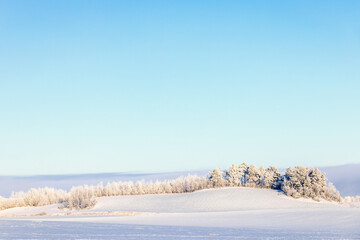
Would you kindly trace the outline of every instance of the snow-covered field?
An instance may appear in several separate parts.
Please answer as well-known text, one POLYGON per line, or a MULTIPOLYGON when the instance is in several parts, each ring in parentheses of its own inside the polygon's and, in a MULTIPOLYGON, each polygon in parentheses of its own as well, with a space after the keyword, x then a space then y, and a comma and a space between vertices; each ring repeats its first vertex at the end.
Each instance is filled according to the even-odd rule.
POLYGON ((0 221, 0 239, 104 239, 137 240, 141 239, 148 240, 226 240, 238 239, 247 240, 265 239, 269 240, 280 239, 291 239, 295 240, 306 239, 322 239, 326 240, 337 239, 359 239, 360 235, 358 233, 339 231, 330 229, 326 231, 317 231, 297 230, 262 228, 248 228, 244 227, 240 228, 204 227, 165 226, 153 225, 141 225, 117 224, 95 223, 73 222, 48 222, 0 221))
MULTIPOLYGON (((295 199, 287 197, 282 193, 272 190, 248 188, 224 188, 198 191, 193 193, 179 194, 147 195, 108 197, 98 198, 95 207, 89 210, 73 211, 66 209, 60 209, 58 204, 40 207, 29 207, 8 209, 0 212, 0 239, 175 239, 328 239, 360 239, 360 207, 358 203, 348 204, 331 203, 326 201, 318 202, 307 199, 295 199)), ((11 191, 26 191, 32 187, 43 187, 47 186, 69 190, 73 185, 105 183, 115 181, 135 181, 144 179, 145 181, 168 180, 189 174, 183 172, 173 173, 140 174, 124 173, 18 177, 1 177, 0 195, 9 196, 11 191)), ((328 179, 333 182, 343 195, 359 195, 359 177, 357 173, 360 165, 346 165, 337 167, 322 168, 327 174, 328 179)), ((208 171, 190 172, 204 177, 208 171)))
POLYGON ((179 194, 147 195, 111 197, 99 198, 96 206, 90 210, 76 211, 60 210, 57 205, 41 207, 8 209, 0 212, 0 239, 360 239, 360 208, 351 208, 345 205, 323 201, 317 202, 306 199, 293 199, 273 190, 248 188, 224 188, 198 191, 193 193, 179 194))

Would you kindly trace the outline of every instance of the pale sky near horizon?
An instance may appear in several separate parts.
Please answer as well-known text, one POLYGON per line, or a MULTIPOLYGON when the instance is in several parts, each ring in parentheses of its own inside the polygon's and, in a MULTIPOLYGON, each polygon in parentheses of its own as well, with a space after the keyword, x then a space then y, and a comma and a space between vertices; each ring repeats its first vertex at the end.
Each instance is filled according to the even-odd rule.
POLYGON ((14 175, 85 173, 134 171, 143 172, 177 171, 222 168, 245 161, 250 164, 285 167, 298 165, 325 166, 360 162, 360 1, 26 1, 0 0, 0 175, 14 175))

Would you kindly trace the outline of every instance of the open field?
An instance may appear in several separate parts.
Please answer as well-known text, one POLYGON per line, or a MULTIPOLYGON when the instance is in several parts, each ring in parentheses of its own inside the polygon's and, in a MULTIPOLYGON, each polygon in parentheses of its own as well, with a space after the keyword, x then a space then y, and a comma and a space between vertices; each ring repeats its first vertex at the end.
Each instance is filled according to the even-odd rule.
POLYGON ((223 188, 223 189, 202 190, 193 193, 107 197, 99 198, 97 204, 93 209, 80 211, 60 210, 57 204, 43 207, 36 207, 18 208, 1 211, 0 230, 2 239, 140 239, 284 239, 360 239, 360 209, 341 204, 323 201, 319 202, 306 199, 294 199, 287 197, 280 192, 272 190, 248 188, 223 188))
POLYGON ((359 239, 360 233, 347 232, 335 230, 321 231, 322 230, 314 231, 288 230, 274 229, 269 228, 265 229, 207 227, 162 226, 156 225, 137 225, 121 224, 70 222, 60 222, 4 221, 0 221, 0 239, 125 239, 166 240, 164 239, 179 240, 187 239, 190 240, 202 240, 207 239, 211 240, 220 239, 228 240, 233 239, 244 239, 248 240, 263 239, 334 239, 359 239))

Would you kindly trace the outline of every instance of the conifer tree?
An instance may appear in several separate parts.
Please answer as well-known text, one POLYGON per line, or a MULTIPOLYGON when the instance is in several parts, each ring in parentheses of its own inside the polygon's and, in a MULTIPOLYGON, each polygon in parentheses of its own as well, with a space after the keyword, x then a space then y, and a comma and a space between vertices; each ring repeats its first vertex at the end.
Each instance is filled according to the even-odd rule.
POLYGON ((210 177, 209 178, 210 182, 213 187, 222 187, 224 186, 224 182, 222 177, 222 173, 220 168, 216 168, 215 170, 214 168, 214 171, 209 173, 210 177))

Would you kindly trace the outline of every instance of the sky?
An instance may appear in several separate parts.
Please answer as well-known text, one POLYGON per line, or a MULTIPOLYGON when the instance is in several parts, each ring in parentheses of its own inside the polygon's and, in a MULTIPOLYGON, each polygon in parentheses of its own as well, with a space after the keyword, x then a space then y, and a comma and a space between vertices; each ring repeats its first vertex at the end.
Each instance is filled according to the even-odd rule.
POLYGON ((99 1, 36 1, 0 0, 0 175, 22 175, 122 172, 152 172, 179 171, 223 168, 245 161, 249 164, 284 167, 300 165, 311 166, 328 166, 360 162, 360 1, 354 1, 99 1))

